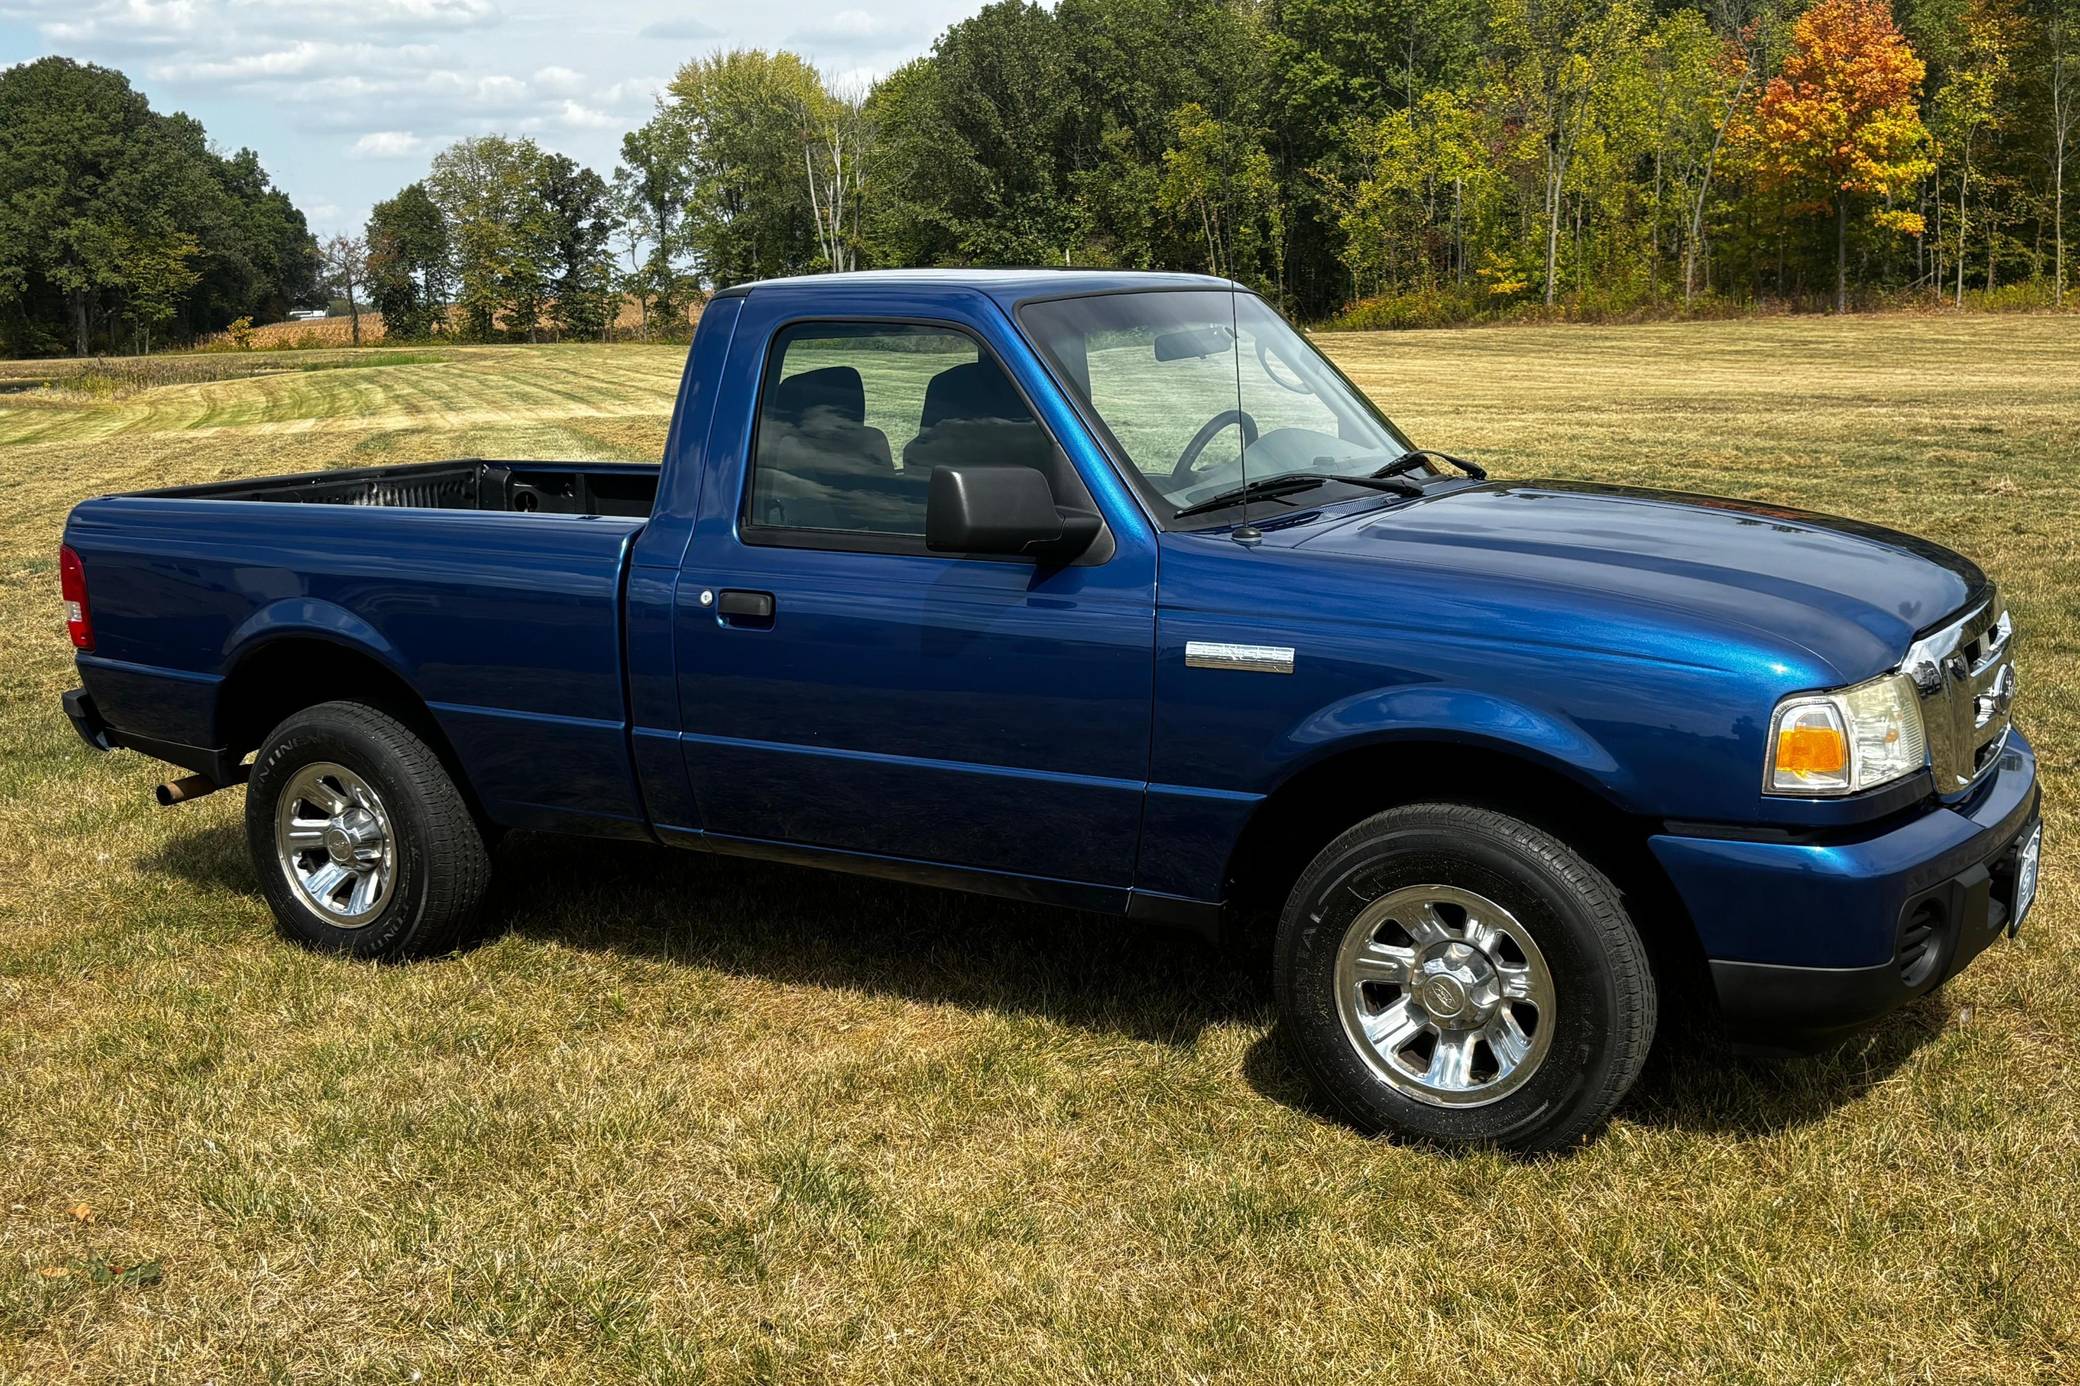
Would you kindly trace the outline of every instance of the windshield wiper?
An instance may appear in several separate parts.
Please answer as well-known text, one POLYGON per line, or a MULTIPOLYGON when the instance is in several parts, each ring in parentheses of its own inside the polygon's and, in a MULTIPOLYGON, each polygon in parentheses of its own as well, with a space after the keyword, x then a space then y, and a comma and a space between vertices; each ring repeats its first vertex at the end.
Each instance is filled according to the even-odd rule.
POLYGON ((1371 474, 1373 479, 1381 479, 1405 473, 1430 461, 1438 461, 1459 469, 1474 480, 1485 480, 1488 474, 1485 468, 1475 463, 1444 452, 1431 449, 1414 449, 1402 454, 1371 474))
POLYGON ((1386 475, 1349 475, 1327 472, 1290 472, 1266 478, 1252 480, 1176 511, 1172 518, 1180 519, 1229 507, 1249 500, 1270 498, 1312 489, 1330 483, 1343 483, 1367 489, 1386 491, 1405 496, 1420 496, 1423 490, 1414 483, 1386 475))

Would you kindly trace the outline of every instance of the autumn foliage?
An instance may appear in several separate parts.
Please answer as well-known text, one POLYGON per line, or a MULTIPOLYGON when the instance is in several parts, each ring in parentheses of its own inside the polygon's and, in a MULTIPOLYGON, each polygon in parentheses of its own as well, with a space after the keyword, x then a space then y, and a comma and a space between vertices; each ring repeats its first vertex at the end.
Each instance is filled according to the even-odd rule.
MULTIPOLYGON (((1794 24, 1792 51, 1758 103, 1748 132, 1755 167, 1766 183, 1804 193, 1811 208, 1835 213, 1838 229, 1838 300, 1845 290, 1840 271, 1852 198, 1892 198, 1908 191, 1932 171, 1928 133, 1918 109, 1926 67, 1896 27, 1887 0, 1820 0, 1794 24)), ((1911 235, 1922 234, 1925 219, 1917 212, 1881 204, 1871 215, 1876 224, 1911 235)))

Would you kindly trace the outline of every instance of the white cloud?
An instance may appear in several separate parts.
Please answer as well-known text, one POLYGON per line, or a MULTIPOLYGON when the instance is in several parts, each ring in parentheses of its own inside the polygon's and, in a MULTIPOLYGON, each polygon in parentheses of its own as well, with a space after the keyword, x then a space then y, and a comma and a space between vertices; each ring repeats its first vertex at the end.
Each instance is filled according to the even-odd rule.
POLYGON ((605 113, 583 105, 575 100, 564 100, 557 122, 567 129, 609 129, 618 127, 624 123, 605 113))
POLYGON ((77 43, 107 37, 138 45, 167 42, 196 30, 204 17, 202 0, 107 0, 67 3, 62 0, 22 0, 0 7, 0 16, 34 21, 45 36, 58 42, 77 43))
POLYGON ((417 157, 426 147, 429 142, 409 132, 385 130, 363 134, 349 150, 350 157, 361 159, 403 159, 417 157))
POLYGON ((542 92, 566 97, 580 94, 586 86, 586 80, 582 74, 568 67, 552 65, 538 69, 533 75, 532 84, 542 92))
POLYGON ((232 18, 278 28, 317 25, 331 32, 343 27, 361 30, 452 30, 484 27, 498 23, 502 15, 490 0, 230 0, 225 7, 232 18))
POLYGON ((599 90, 593 97, 596 104, 611 108, 623 109, 651 106, 668 83, 665 77, 626 78, 599 90))
POLYGON ((298 76, 307 73, 337 51, 326 45, 304 41, 282 48, 243 54, 229 59, 159 64, 152 69, 152 75, 162 80, 179 82, 194 81, 237 81, 245 79, 298 76))
POLYGON ((0 18, 28 21, 50 42, 72 45, 94 44, 121 51, 150 50, 189 40, 202 46, 191 60, 197 64, 232 50, 296 38, 335 41, 342 35, 374 40, 487 28, 503 18, 491 0, 0 0, 0 18))

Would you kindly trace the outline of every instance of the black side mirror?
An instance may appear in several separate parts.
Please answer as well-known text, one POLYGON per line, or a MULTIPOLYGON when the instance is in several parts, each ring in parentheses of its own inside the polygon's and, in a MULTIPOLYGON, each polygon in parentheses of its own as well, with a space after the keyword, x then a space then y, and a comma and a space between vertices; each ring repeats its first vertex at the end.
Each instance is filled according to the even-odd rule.
POLYGON ((926 545, 933 552, 1027 556, 1045 563, 1065 564, 1087 550, 1100 531, 1100 519, 1094 512, 1058 506, 1047 478, 1035 468, 1013 465, 973 464, 935 467, 931 474, 926 517, 926 545))

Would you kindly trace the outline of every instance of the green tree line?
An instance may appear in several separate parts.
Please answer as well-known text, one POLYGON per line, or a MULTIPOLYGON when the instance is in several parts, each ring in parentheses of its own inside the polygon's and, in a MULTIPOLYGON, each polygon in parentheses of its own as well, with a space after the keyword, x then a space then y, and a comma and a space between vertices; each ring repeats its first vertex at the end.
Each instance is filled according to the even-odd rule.
POLYGON ((682 66, 608 178, 521 137, 460 140, 320 259, 302 220, 247 152, 221 158, 186 116, 156 116, 117 73, 50 58, 0 73, 0 331, 14 351, 74 349, 198 333, 348 286, 383 312, 392 336, 532 337, 604 335, 629 294, 652 326, 679 328, 703 291, 756 278, 877 266, 1014 264, 1210 270, 1257 286, 1299 317, 1394 325, 1496 315, 1908 302, 2051 304, 2070 295, 2080 116, 2080 0, 1059 0, 999 0, 944 31, 929 52, 867 87, 842 88, 791 51, 720 50, 682 66))
POLYGON ((211 148, 201 124, 184 114, 158 115, 119 72, 52 56, 0 71, 0 354, 29 355, 148 350, 158 338, 187 339, 222 328, 239 317, 274 319, 319 294, 320 258, 304 217, 271 182, 252 150, 223 155, 211 148))
POLYGON ((682 67, 650 122, 627 138, 615 183, 643 250, 625 269, 630 286, 652 300, 762 276, 876 265, 1074 265, 1203 269, 1236 276, 1316 319, 1364 299, 1380 314, 1465 316, 1515 304, 1622 309, 1659 303, 1788 301, 1840 306, 1883 297, 2055 299, 2072 286, 2073 147, 2080 130, 2080 0, 1359 0, 1000 0, 944 31, 930 51, 864 91, 836 90, 792 52, 723 51, 682 67))

